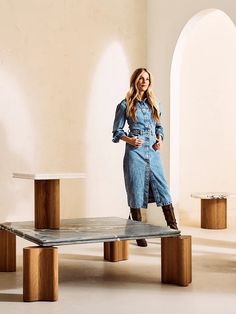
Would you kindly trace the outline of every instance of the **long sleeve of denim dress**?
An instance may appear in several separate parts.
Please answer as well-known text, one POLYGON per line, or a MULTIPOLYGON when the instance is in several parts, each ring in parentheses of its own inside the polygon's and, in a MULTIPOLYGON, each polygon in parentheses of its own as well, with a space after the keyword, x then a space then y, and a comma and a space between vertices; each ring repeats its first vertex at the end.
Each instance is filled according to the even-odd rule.
POLYGON ((128 206, 132 208, 147 208, 148 204, 154 202, 159 206, 163 206, 172 203, 167 183, 163 171, 163 167, 161 162, 159 150, 154 151, 153 146, 156 141, 157 136, 161 136, 163 139, 163 128, 159 122, 154 121, 147 99, 141 101, 137 101, 136 120, 134 121, 126 115, 127 105, 125 99, 117 106, 115 116, 113 127, 113 142, 118 143, 122 136, 127 135, 130 137, 137 137, 145 141, 141 147, 135 147, 127 143, 125 147, 125 152, 123 160, 123 166, 125 185, 127 194, 128 206), (123 130, 127 121, 129 129, 128 134, 123 130))

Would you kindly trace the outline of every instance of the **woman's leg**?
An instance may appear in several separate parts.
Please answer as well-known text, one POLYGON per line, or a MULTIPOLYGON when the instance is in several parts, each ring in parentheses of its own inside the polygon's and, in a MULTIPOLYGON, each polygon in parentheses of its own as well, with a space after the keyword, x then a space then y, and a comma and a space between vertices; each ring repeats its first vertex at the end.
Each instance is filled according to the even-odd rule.
POLYGON ((162 206, 162 208, 165 218, 166 221, 168 226, 172 229, 178 229, 176 220, 174 212, 174 208, 173 208, 172 204, 170 204, 168 205, 162 206))
MULTIPOLYGON (((133 220, 138 221, 142 221, 141 211, 140 208, 130 208, 131 215, 133 220)), ((144 239, 137 239, 136 241, 138 246, 142 247, 146 247, 147 245, 147 241, 144 239)))

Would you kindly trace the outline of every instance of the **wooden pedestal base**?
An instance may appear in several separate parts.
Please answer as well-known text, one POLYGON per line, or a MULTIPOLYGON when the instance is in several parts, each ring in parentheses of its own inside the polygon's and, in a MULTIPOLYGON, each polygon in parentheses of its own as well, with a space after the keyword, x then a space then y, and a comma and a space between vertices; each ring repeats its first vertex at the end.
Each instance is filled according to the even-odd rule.
POLYGON ((35 180, 35 229, 60 229, 60 182, 59 178, 54 180, 35 180))
POLYGON ((227 199, 202 199, 201 202, 201 228, 210 229, 223 229, 227 228, 227 199))
POLYGON ((56 301, 58 298, 58 252, 57 248, 52 247, 48 248, 42 247, 28 247, 23 249, 23 301, 56 301))
POLYGON ((104 259, 109 261, 114 262, 125 260, 129 259, 128 258, 128 241, 115 241, 113 242, 104 242, 104 259))
POLYGON ((162 275, 162 283, 176 284, 182 286, 187 286, 192 280, 192 257, 191 240, 191 236, 180 236, 176 237, 171 237, 161 238, 161 253, 162 271, 161 269, 162 275))
POLYGON ((0 230, 0 271, 3 272, 12 272, 16 271, 16 236, 13 234, 9 232, 4 230, 0 230))

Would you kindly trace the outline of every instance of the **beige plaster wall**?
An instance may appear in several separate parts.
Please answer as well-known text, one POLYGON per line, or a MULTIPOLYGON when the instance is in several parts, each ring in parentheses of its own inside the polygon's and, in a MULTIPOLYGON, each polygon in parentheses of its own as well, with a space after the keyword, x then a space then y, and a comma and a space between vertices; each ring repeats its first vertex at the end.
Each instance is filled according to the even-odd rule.
POLYGON ((128 76, 133 69, 146 63, 146 1, 142 0, 42 0, 14 0, 8 1, 0 0, 0 137, 1 147, 0 162, 1 166, 0 185, 0 220, 21 220, 33 218, 33 183, 25 180, 11 179, 12 172, 79 171, 88 172, 88 180, 63 181, 61 185, 61 197, 62 217, 80 217, 90 215, 105 215, 108 208, 111 215, 126 214, 127 208, 121 169, 123 146, 111 145, 111 131, 115 107, 122 98, 127 89, 128 76), (95 139, 100 143, 95 152, 91 147, 96 147, 95 139), (100 161, 97 167, 92 166, 96 160, 100 161), (89 189, 88 182, 93 182, 92 190, 89 189), (110 177, 109 182, 104 184, 108 175, 110 177), (104 145, 103 134, 107 134, 104 145), (96 195, 96 185, 100 192, 96 195), (88 203, 87 197, 94 201, 88 203), (91 152, 96 155, 88 157, 91 152), (107 166, 111 160, 113 165, 107 166), (116 66, 121 62, 121 68, 116 66), (111 70, 114 65, 113 76, 111 70))

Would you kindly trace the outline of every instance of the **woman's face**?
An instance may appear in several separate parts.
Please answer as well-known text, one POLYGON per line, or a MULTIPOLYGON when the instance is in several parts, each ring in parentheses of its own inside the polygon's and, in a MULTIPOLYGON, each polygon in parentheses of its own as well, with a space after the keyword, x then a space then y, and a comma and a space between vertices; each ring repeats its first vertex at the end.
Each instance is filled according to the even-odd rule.
POLYGON ((149 75, 146 71, 143 71, 139 77, 137 84, 138 91, 141 92, 145 92, 148 88, 150 84, 150 80, 149 75))

